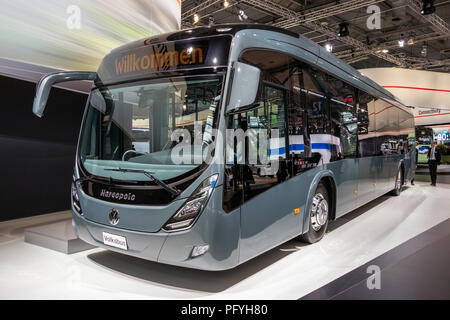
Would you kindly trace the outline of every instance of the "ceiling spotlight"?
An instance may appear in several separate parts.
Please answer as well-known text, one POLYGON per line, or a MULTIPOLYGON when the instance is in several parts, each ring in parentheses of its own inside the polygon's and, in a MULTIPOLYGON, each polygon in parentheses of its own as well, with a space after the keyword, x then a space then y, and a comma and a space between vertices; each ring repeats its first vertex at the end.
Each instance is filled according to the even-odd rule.
POLYGON ((428 56, 427 55, 427 45, 423 45, 421 52, 421 55, 424 57, 428 56))
POLYGON ((224 8, 228 8, 230 4, 229 1, 225 0, 223 2, 223 6, 224 8))
POLYGON ((385 53, 389 53, 389 50, 387 49, 382 49, 381 52, 387 54, 385 53))
POLYGON ((333 48, 333 47, 330 43, 326 43, 325 46, 326 51, 331 52, 332 52, 333 48))
POLYGON ((410 36, 407 43, 409 45, 414 45, 414 37, 412 36, 410 36))
POLYGON ((194 24, 198 23, 200 19, 198 15, 199 14, 194 14, 193 18, 193 22, 194 24))
POLYGON ((403 40, 399 40, 398 42, 398 46, 402 48, 403 46, 404 48, 405 41, 403 40))
POLYGON ((239 10, 238 17, 240 21, 243 21, 248 19, 248 17, 245 12, 244 10, 239 10))
POLYGON ((214 25, 214 17, 210 16, 208 20, 208 26, 210 26, 210 27, 214 25))
POLYGON ((423 6, 421 12, 422 15, 426 15, 431 14, 435 12, 434 1, 435 0, 422 0, 423 4, 423 6))
POLYGON ((337 35, 338 37, 342 37, 349 36, 349 32, 348 28, 349 24, 345 22, 339 24, 339 31, 337 35))

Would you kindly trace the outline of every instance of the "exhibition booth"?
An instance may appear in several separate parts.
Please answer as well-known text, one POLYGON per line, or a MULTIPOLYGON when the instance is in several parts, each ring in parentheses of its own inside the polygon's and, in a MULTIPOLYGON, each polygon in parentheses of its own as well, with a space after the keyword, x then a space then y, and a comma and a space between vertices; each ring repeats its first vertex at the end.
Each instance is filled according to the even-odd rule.
MULTIPOLYGON (((366 46, 365 39, 354 40, 346 22, 335 25, 328 18, 347 12, 373 14, 363 1, 319 2, 315 5, 274 1, 229 1, 131 0, 110 1, 0 0, 0 91, 4 98, 0 114, 0 195, 0 300, 22 299, 183 300, 450 299, 448 286, 450 212, 446 204, 450 190, 450 73, 420 70, 419 65, 401 63, 398 56, 366 46), (353 67, 355 60, 344 59, 345 50, 378 58, 390 67, 353 67), (332 45, 340 42, 342 46, 357 46, 334 53, 332 45), (439 163, 437 183, 429 174, 439 163), (311 30, 292 30, 300 25, 311 30)), ((394 10, 382 1, 372 1, 385 14, 406 16, 405 7, 422 20, 415 0, 394 10)), ((436 27, 434 19, 422 24, 436 27)))

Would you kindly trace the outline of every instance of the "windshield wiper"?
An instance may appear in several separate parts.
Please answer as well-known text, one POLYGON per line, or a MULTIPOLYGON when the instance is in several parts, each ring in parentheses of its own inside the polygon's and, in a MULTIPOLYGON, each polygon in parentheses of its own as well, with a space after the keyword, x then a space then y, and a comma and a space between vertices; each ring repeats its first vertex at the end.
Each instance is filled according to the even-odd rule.
POLYGON ((92 175, 88 175, 86 176, 82 176, 74 181, 75 183, 79 182, 82 183, 87 180, 93 180, 94 176, 92 175))
MULTIPOLYGON (((118 181, 110 177, 108 178, 104 177, 100 177, 93 175, 85 175, 87 176, 82 176, 74 181, 75 183, 80 182, 78 183, 82 183, 86 181, 98 182, 103 183, 107 182, 110 184, 108 185, 120 186, 116 183, 113 183, 118 181)), ((137 183, 136 181, 120 180, 120 182, 126 182, 131 184, 135 184, 137 183)))
POLYGON ((103 169, 106 171, 126 172, 137 173, 141 173, 143 174, 165 189, 167 191, 172 194, 172 195, 177 196, 181 193, 181 191, 173 187, 172 187, 161 180, 152 175, 153 174, 149 172, 144 170, 132 169, 119 168, 115 169, 103 169))

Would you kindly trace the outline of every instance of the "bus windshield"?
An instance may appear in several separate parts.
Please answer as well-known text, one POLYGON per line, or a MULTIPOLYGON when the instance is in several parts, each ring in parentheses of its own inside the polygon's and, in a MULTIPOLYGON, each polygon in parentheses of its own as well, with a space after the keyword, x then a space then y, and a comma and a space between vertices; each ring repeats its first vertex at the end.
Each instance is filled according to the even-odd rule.
POLYGON ((100 177, 131 181, 152 181, 148 177, 132 170, 145 170, 159 180, 174 181, 201 166, 204 162, 202 154, 205 147, 212 143, 212 131, 217 125, 219 100, 221 96, 223 76, 217 74, 205 76, 177 77, 107 86, 95 89, 90 94, 88 109, 85 118, 79 153, 81 164, 88 174, 100 177), (177 144, 189 142, 185 139, 192 139, 190 147, 184 151, 182 163, 173 157, 181 156, 172 152, 177 144), (194 125, 201 130, 202 137, 201 144, 194 145, 194 125), (180 137, 179 132, 189 133, 180 137), (130 170, 113 170, 115 169, 132 169, 130 170), (194 148, 201 148, 200 152, 194 148))

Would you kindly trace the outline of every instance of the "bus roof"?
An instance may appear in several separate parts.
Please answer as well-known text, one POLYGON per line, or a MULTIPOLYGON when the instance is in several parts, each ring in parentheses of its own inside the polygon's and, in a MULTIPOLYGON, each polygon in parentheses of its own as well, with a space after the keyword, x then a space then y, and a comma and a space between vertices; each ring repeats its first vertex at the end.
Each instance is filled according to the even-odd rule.
POLYGON ((299 34, 285 29, 261 24, 241 24, 238 23, 234 24, 227 24, 215 25, 211 27, 199 27, 166 33, 153 36, 128 43, 114 49, 111 52, 127 50, 140 47, 146 44, 152 44, 168 42, 170 41, 185 40, 210 36, 221 35, 230 35, 234 36, 237 32, 247 29, 256 29, 276 32, 288 35, 295 38, 300 38, 299 34))
POLYGON ((355 79, 370 87, 372 92, 377 92, 379 97, 391 100, 395 102, 400 106, 405 107, 392 93, 388 91, 372 80, 366 77, 358 71, 332 54, 328 52, 316 43, 297 33, 281 28, 260 24, 252 24, 238 23, 236 24, 226 24, 214 25, 210 27, 199 27, 162 34, 131 42, 112 50, 111 54, 123 51, 133 50, 149 44, 154 44, 182 40, 196 39, 213 36, 222 35, 229 35, 233 36, 240 31, 250 29, 269 31, 294 38, 296 42, 306 42, 310 45, 317 47, 319 54, 318 58, 325 60, 335 66, 339 66, 340 71, 348 75, 350 80, 355 86, 355 79))

